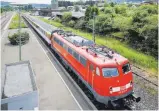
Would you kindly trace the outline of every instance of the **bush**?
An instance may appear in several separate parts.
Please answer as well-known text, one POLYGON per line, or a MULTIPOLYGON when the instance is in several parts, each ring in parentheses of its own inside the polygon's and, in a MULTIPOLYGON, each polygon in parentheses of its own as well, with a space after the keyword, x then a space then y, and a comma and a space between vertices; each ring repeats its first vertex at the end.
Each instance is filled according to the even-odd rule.
POLYGON ((70 21, 69 21, 67 25, 70 27, 74 27, 75 23, 76 22, 72 20, 70 21))
POLYGON ((125 5, 117 5, 116 4, 115 9, 116 14, 120 14, 125 15, 126 14, 127 6, 125 5))
POLYGON ((106 7, 104 10, 104 13, 107 14, 114 14, 115 13, 114 9, 110 7, 106 7))
POLYGON ((72 13, 70 12, 65 12, 62 17, 62 22, 67 23, 71 20, 72 16, 72 13))
POLYGON ((74 27, 77 29, 81 29, 85 28, 86 22, 85 20, 81 19, 79 20, 78 20, 74 27))
MULTIPOLYGON (((8 36, 8 38, 11 44, 14 45, 18 45, 20 43, 19 38, 19 36, 20 38, 19 33, 15 33, 11 36, 8 36)), ((29 40, 29 33, 25 32, 21 32, 20 36, 21 34, 21 44, 26 44, 29 40)))
POLYGON ((60 23, 61 23, 61 19, 58 17, 57 17, 53 20, 60 23))

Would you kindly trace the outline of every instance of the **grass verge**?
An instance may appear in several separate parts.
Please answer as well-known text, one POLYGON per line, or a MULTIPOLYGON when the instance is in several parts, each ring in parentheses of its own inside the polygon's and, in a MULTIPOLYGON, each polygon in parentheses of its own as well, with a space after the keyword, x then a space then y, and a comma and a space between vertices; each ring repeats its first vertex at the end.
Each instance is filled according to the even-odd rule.
MULTIPOLYGON (((15 14, 14 17, 13 17, 11 22, 9 26, 9 29, 17 29, 19 26, 19 15, 17 14, 15 14)), ((21 25, 20 23, 21 28, 27 28, 27 27, 22 18, 21 19, 21 25)))
MULTIPOLYGON (((153 57, 148 55, 146 55, 141 52, 137 51, 134 49, 133 49, 125 43, 122 42, 113 38, 111 38, 107 36, 102 36, 96 35, 96 43, 100 45, 104 45, 114 50, 130 60, 133 64, 137 65, 142 68, 143 68, 152 74, 156 76, 158 76, 158 64, 157 60, 153 57)), ((92 33, 85 32, 77 29, 72 29, 74 28, 67 27, 60 23, 53 21, 48 20, 41 17, 38 17, 38 18, 47 23, 53 25, 62 29, 66 31, 71 31, 76 34, 86 38, 92 40, 92 33)))

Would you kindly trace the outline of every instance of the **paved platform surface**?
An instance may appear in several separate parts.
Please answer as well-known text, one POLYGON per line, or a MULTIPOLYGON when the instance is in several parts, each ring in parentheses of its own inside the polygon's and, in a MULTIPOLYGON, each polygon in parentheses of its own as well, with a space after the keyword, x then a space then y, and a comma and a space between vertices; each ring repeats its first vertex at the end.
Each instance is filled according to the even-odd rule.
MULTIPOLYGON (((76 110, 80 110, 79 106, 78 105, 75 101, 75 100, 69 91, 60 77, 57 73, 55 69, 51 64, 38 43, 36 38, 29 29, 22 29, 22 31, 28 31, 31 36, 29 41, 30 42, 22 46, 22 60, 30 60, 32 65, 33 70, 36 75, 36 83, 38 88, 39 94, 39 109, 42 110, 72 110, 70 109, 76 110)), ((3 80, 4 69, 4 65, 10 63, 16 62, 19 61, 19 48, 18 46, 14 46, 9 43, 8 38, 7 39, 8 34, 12 34, 17 30, 11 30, 6 32, 5 32, 4 36, 1 39, 1 59, 2 79, 3 80)), ((2 81, 1 81, 2 83, 4 82, 2 81)))

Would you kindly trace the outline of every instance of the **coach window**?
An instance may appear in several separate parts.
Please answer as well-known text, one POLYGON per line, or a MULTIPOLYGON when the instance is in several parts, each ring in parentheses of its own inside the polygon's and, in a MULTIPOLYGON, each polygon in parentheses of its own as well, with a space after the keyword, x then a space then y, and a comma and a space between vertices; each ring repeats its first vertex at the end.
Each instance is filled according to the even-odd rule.
POLYGON ((63 47, 67 52, 67 45, 65 44, 64 43, 63 47))
POLYGON ((72 56, 72 49, 68 47, 68 51, 72 56))
POLYGON ((57 44, 57 39, 58 38, 54 37, 54 40, 57 44))
POLYGON ((84 57, 80 56, 80 63, 84 66, 86 67, 86 59, 84 57))
POLYGON ((77 60, 79 61, 79 54, 74 51, 73 54, 73 55, 76 59, 77 60))
POLYGON ((59 43, 59 41, 56 37, 56 41, 58 45, 59 43))
POLYGON ((59 39, 59 44, 61 47, 61 43, 62 44, 60 40, 59 39))
POLYGON ((63 43, 64 42, 60 41, 60 46, 63 47, 63 43))

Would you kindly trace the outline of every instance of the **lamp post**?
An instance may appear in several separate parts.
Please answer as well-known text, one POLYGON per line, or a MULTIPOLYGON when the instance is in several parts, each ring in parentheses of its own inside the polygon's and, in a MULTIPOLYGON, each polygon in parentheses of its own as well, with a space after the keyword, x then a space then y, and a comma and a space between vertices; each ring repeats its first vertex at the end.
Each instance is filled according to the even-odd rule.
POLYGON ((19 6, 19 30, 18 28, 19 34, 19 61, 21 61, 21 31, 20 33, 21 29, 21 25, 20 27, 21 23, 20 10, 20 4, 19 6))
POLYGON ((21 61, 21 15, 20 11, 21 12, 20 8, 25 5, 27 4, 21 4, 13 3, 10 5, 16 6, 14 7, 18 7, 18 12, 19 10, 18 14, 19 13, 19 25, 18 29, 19 37, 19 61, 21 61))
POLYGON ((95 44, 95 11, 93 14, 93 38, 92 39, 94 42, 95 44))

